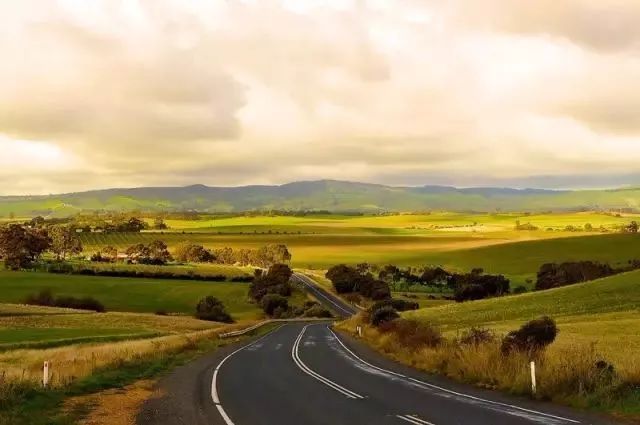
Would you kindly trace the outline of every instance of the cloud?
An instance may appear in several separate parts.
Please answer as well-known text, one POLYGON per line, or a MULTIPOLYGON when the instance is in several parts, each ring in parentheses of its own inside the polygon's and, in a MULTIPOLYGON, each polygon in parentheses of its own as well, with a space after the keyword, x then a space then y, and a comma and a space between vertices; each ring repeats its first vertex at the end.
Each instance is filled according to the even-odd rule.
POLYGON ((18 160, 1 162, 0 184, 4 193, 64 191, 116 186, 276 183, 300 179, 334 178, 411 184, 528 181, 529 176, 551 176, 530 181, 551 182, 554 176, 581 176, 593 169, 618 175, 620 167, 634 167, 640 159, 639 91, 635 80, 640 70, 639 33, 640 6, 632 1, 603 2, 592 0, 517 2, 507 0, 405 1, 369 0, 289 0, 202 2, 194 0, 84 1, 25 0, 0 4, 0 50, 4 66, 0 67, 0 137, 4 137, 4 150, 18 160), (46 168, 22 167, 27 143, 58 154, 46 160, 46 168), (4 186, 21 173, 20 182, 4 186))

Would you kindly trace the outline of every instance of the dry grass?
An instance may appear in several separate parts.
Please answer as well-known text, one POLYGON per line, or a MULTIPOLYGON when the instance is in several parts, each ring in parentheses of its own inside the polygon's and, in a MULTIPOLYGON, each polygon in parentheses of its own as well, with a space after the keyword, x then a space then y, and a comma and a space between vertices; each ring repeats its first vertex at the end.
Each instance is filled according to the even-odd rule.
POLYGON ((112 389, 93 394, 75 397, 68 399, 65 403, 64 409, 69 412, 88 405, 90 411, 87 416, 82 419, 77 423, 80 425, 134 425, 136 420, 136 416, 140 407, 145 400, 157 393, 154 389, 154 381, 142 380, 123 388, 112 389))
MULTIPOLYGON (((524 395, 530 393, 529 360, 525 354, 516 353, 508 355, 502 355, 499 340, 474 345, 459 344, 456 339, 448 338, 437 346, 408 347, 394 331, 386 332, 363 323, 357 316, 339 324, 338 328, 351 333, 357 324, 363 325, 363 338, 372 346, 394 360, 428 372, 442 375, 479 386, 524 395)), ((604 359, 595 347, 589 344, 578 344, 570 347, 562 347, 558 349, 549 349, 537 359, 538 390, 536 397, 581 407, 591 407, 614 412, 622 412, 628 416, 640 415, 640 408, 637 403, 637 393, 633 394, 633 388, 640 387, 640 362, 632 351, 628 351, 624 361, 616 362, 613 374, 605 368, 596 367, 597 362, 604 359)))
POLYGON ((3 381, 0 385, 15 381, 38 383, 42 381, 42 369, 44 361, 49 361, 51 366, 51 378, 50 383, 52 387, 59 387, 67 385, 76 379, 90 375, 94 370, 110 365, 123 364, 127 362, 142 359, 148 356, 169 355, 195 345, 199 341, 206 338, 216 338, 220 330, 215 328, 210 330, 199 331, 181 335, 174 335, 144 340, 126 341, 102 344, 92 344, 54 348, 41 350, 16 350, 0 353, 0 375, 3 381))

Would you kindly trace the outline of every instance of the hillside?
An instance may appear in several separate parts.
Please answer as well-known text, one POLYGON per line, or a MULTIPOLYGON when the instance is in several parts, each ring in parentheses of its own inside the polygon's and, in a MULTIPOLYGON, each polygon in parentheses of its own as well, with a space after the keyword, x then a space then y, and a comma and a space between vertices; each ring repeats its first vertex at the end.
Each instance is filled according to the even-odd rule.
POLYGON ((632 188, 627 189, 564 191, 533 189, 485 188, 458 188, 443 186, 397 187, 363 183, 322 180, 291 183, 273 186, 213 187, 198 185, 183 187, 147 187, 127 189, 110 189, 55 195, 31 196, 10 196, 0 197, 0 216, 17 215, 67 215, 83 210, 196 210, 204 212, 223 212, 278 209, 285 210, 315 210, 371 212, 392 211, 446 210, 453 211, 526 211, 637 208, 640 203, 640 189, 632 188))
POLYGON ((555 317, 592 315, 609 313, 636 312, 640 304, 640 271, 634 271, 592 281, 549 290, 471 302, 451 304, 439 307, 423 309, 405 314, 445 326, 451 329, 499 323, 505 321, 526 321, 542 315, 549 315, 555 317))

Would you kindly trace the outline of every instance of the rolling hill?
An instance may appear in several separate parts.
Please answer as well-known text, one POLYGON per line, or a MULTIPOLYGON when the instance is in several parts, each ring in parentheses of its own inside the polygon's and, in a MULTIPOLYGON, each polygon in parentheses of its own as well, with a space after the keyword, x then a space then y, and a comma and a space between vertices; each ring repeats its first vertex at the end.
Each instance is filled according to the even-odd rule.
POLYGON ((361 212, 412 211, 437 210, 490 212, 497 211, 545 211, 629 209, 634 211, 640 209, 640 188, 601 190, 559 190, 492 188, 458 188, 443 186, 402 187, 331 180, 298 182, 271 186, 211 187, 202 185, 180 187, 147 187, 124 189, 110 189, 54 195, 28 196, 0 196, 0 215, 53 215, 62 216, 88 210, 103 210, 120 211, 137 209, 146 210, 195 210, 203 212, 227 212, 257 210, 326 210, 336 212, 356 211, 361 212))

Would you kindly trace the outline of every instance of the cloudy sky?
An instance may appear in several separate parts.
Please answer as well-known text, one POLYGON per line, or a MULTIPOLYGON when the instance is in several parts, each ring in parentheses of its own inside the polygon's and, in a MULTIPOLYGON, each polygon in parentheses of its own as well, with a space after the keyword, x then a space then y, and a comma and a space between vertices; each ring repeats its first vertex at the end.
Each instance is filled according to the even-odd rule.
POLYGON ((640 2, 636 0, 394 0, 129 0, 24 0, 0 2, 0 194, 53 193, 97 188, 188 184, 235 185, 329 178, 402 185, 449 184, 461 186, 606 187, 640 183, 640 2))

